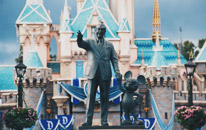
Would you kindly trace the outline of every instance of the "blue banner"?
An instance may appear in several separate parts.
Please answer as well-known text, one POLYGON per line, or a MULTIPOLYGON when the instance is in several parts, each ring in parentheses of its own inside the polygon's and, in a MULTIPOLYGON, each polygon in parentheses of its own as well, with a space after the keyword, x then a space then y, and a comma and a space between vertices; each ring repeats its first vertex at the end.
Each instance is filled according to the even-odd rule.
MULTIPOLYGON (((72 101, 74 105, 77 105, 81 102, 79 100, 73 97, 72 96, 72 101)), ((75 87, 79 86, 79 79, 73 79, 73 86, 75 87)))
POLYGON ((59 124, 59 120, 57 119, 41 119, 40 121, 40 125, 43 130, 56 130, 57 129, 59 124))
POLYGON ((73 126, 74 119, 73 115, 56 115, 56 119, 60 120, 59 121, 59 125, 64 129, 71 130, 72 128, 72 124, 73 126), (71 129, 66 129, 69 128, 71 129))
POLYGON ((156 123, 156 119, 154 118, 138 118, 143 121, 144 121, 145 129, 149 129, 152 130, 154 127, 156 123))
MULTIPOLYGON (((132 114, 130 114, 130 120, 132 120, 132 124, 134 124, 134 116, 133 118, 132 114)), ((123 120, 127 120, 126 116, 125 115, 124 113, 121 118, 123 120)), ((136 114, 137 118, 139 119, 140 118, 140 114, 136 114)))
MULTIPOLYGON (((154 128, 156 121, 156 119, 154 118, 140 118, 140 114, 138 114, 136 115, 138 119, 143 121, 145 126, 145 130, 146 129, 152 130, 154 128)), ((134 124, 134 118, 131 114, 130 116, 130 120, 132 120, 132 124, 134 124)), ((126 120, 126 118, 125 113, 122 117, 122 120, 126 120)))

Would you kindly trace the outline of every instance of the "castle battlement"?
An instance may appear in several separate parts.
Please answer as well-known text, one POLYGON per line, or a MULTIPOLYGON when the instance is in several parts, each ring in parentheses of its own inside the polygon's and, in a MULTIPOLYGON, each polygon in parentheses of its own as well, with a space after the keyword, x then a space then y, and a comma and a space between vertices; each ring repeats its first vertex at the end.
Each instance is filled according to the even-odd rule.
MULTIPOLYGON (((52 73, 50 68, 48 68, 40 67, 39 69, 34 67, 28 67, 24 76, 23 82, 23 86, 26 87, 44 87, 48 82, 49 81, 52 79, 52 73)), ((15 76, 14 79, 15 79, 14 81, 17 86, 18 84, 18 80, 19 80, 16 76, 15 71, 14 76, 15 76)))
POLYGON ((161 68, 159 69, 155 68, 157 67, 151 66, 141 66, 140 69, 140 75, 144 75, 147 80, 147 84, 151 85, 152 86, 174 86, 177 82, 177 67, 171 65, 169 66, 161 66, 161 68))

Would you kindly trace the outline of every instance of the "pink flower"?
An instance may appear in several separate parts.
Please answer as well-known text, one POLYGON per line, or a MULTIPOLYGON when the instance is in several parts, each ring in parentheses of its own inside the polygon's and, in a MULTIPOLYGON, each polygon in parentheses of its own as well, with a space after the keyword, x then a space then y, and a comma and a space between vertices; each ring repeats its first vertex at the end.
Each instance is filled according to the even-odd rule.
POLYGON ((204 111, 205 116, 206 115, 206 111, 204 111))

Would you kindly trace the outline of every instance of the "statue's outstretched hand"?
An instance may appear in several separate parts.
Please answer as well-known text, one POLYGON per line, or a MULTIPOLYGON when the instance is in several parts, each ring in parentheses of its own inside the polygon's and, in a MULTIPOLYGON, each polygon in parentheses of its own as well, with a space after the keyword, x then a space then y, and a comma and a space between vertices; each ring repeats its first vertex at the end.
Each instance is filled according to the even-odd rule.
POLYGON ((116 77, 118 81, 119 84, 121 84, 122 80, 122 75, 118 72, 116 72, 116 77))
POLYGON ((77 40, 78 42, 82 41, 83 36, 81 32, 79 30, 77 33, 77 40))

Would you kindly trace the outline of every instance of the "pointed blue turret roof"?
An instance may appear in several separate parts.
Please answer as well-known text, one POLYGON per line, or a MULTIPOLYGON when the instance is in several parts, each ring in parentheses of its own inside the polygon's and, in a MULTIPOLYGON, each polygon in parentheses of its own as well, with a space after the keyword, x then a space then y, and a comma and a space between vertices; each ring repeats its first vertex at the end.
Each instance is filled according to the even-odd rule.
POLYGON ((43 65, 41 61, 37 52, 35 51, 30 51, 25 60, 24 63, 27 67, 37 67, 35 68, 43 67, 43 65))
POLYGON ((86 27, 87 23, 89 23, 93 17, 92 13, 97 12, 99 16, 99 21, 104 22, 104 23, 106 26, 107 32, 106 30, 105 38, 119 38, 119 35, 118 37, 117 32, 119 28, 119 26, 116 20, 112 14, 105 0, 86 0, 83 5, 80 11, 72 23, 72 27, 73 27, 74 34, 72 37, 72 38, 76 38, 76 34, 78 31, 79 30, 83 33, 83 37, 86 38, 87 36, 87 31, 86 27))
POLYGON ((206 63, 206 41, 200 51, 195 60, 196 63, 206 63))
POLYGON ((60 34, 62 32, 73 32, 73 30, 71 24, 72 21, 70 19, 70 14, 68 10, 67 0, 65 0, 64 10, 63 14, 63 18, 60 25, 60 31, 59 29, 60 34))
MULTIPOLYGON (((153 45, 154 47, 156 43, 153 42, 152 39, 135 39, 135 44, 138 48, 138 55, 137 59, 134 64, 140 65, 141 64, 142 54, 142 50, 144 53, 144 63, 149 66, 153 66, 159 69, 162 67, 160 66, 166 66, 173 65, 177 64, 178 52, 176 48, 174 46, 170 41, 166 39, 162 39, 160 42, 160 46, 164 47, 163 48, 162 51, 154 51, 153 49, 153 45)), ((187 63, 187 60, 181 55, 180 54, 181 64, 183 64, 187 63)))
POLYGON ((52 22, 52 21, 45 8, 43 4, 43 1, 41 0, 27 0, 26 4, 19 16, 16 22, 16 24, 25 24, 23 23, 28 24, 51 24, 52 22))
POLYGON ((127 19, 125 18, 123 18, 120 23, 118 32, 130 32, 131 30, 127 19))

